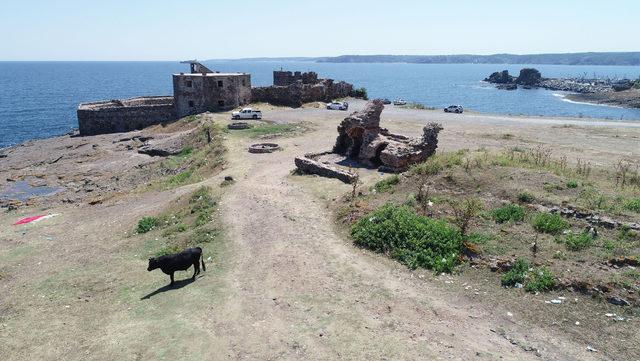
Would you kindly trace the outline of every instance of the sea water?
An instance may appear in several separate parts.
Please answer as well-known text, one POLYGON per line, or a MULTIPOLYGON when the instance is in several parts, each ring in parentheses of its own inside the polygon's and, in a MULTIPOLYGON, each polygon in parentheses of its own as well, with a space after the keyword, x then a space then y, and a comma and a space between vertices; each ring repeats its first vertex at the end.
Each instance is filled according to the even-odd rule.
MULTIPOLYGON (((205 62, 212 70, 251 72, 253 85, 271 85, 273 70, 316 71, 321 76, 350 82, 359 87, 367 88, 370 98, 399 98, 437 108, 458 104, 475 111, 492 114, 598 118, 640 121, 640 110, 565 101, 561 92, 538 89, 499 90, 481 80, 493 72, 506 69, 516 75, 522 67, 536 67, 546 77, 604 77, 637 79, 640 75, 640 66, 566 66, 544 65, 458 64, 425 64, 379 63, 369 64, 260 61, 211 61, 205 62)), ((188 71, 188 66, 177 62, 0 62, 0 148, 28 140, 63 134, 77 127, 76 108, 79 103, 147 95, 172 95, 172 73, 188 71)))

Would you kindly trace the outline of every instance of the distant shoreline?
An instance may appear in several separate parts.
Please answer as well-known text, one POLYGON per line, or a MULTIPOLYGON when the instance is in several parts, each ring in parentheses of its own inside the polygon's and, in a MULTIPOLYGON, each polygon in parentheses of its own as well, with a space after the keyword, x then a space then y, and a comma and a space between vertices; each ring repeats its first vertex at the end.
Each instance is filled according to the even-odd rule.
POLYGON ((402 63, 425 64, 502 64, 525 65, 529 64, 548 65, 584 65, 623 66, 640 66, 640 52, 585 52, 577 53, 519 54, 503 54, 481 55, 466 54, 450 55, 349 55, 318 57, 261 57, 230 59, 211 59, 206 61, 306 61, 320 63, 402 63))

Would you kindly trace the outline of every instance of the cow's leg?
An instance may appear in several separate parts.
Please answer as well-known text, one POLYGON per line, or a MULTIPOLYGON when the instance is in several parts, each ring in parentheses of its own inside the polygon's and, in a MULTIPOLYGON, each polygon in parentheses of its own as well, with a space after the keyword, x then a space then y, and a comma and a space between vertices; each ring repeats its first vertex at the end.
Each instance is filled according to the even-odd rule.
POLYGON ((170 286, 174 284, 174 273, 172 272, 168 275, 170 275, 170 281, 171 279, 170 286))
POLYGON ((194 267, 194 273, 192 277, 193 280, 195 280, 197 274, 199 274, 199 262, 197 261, 193 263, 194 267))

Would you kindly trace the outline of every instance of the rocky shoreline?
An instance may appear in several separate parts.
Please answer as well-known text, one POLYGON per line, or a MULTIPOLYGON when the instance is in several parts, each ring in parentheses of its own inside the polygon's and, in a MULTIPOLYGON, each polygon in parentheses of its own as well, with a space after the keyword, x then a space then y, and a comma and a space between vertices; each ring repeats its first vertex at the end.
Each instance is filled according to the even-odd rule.
POLYGON ((490 83, 495 84, 498 89, 509 90, 515 90, 519 87, 526 89, 537 88, 574 93, 567 95, 567 99, 575 101, 624 107, 631 108, 640 108, 640 80, 633 81, 628 79, 618 79, 620 80, 595 78, 591 79, 583 78, 544 78, 538 70, 533 68, 523 68, 518 77, 510 75, 507 70, 493 73, 483 81, 490 83))

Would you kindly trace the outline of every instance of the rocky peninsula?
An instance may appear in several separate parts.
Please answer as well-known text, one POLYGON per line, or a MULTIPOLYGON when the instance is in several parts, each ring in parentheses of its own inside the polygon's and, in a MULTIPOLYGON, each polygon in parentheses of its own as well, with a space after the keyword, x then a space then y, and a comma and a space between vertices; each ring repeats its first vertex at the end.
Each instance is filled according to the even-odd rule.
POLYGON ((516 90, 519 86, 525 89, 542 88, 550 90, 569 92, 565 98, 575 101, 633 108, 640 108, 640 80, 600 78, 544 78, 536 68, 523 68, 517 77, 510 75, 507 70, 493 73, 483 81, 495 84, 497 88, 507 90, 516 90))

